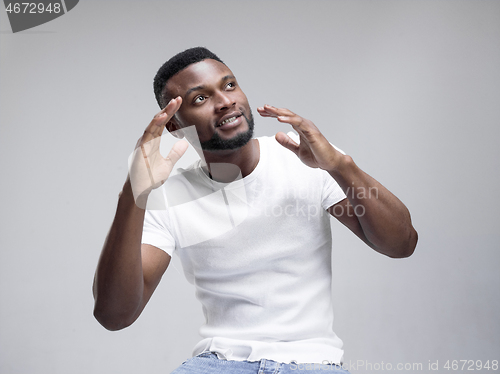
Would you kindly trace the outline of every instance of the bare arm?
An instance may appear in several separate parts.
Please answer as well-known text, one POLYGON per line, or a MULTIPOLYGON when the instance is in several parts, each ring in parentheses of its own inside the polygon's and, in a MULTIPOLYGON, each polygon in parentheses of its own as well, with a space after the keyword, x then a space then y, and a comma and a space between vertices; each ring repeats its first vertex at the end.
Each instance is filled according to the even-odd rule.
POLYGON ((408 257, 413 253, 418 239, 417 231, 413 228, 409 211, 402 202, 381 184, 357 167, 349 156, 345 156, 346 170, 342 173, 333 173, 335 178, 348 197, 328 209, 329 213, 335 217, 368 245, 375 250, 390 257, 397 258, 408 257))
POLYGON ((329 208, 329 212, 338 219, 372 248, 381 253, 393 258, 408 257, 413 253, 417 242, 417 233, 413 227, 408 210, 402 202, 376 180, 361 170, 354 162, 350 156, 344 155, 334 148, 311 121, 305 119, 286 109, 277 108, 267 105, 257 109, 263 117, 276 117, 280 122, 289 123, 300 135, 300 144, 295 143, 290 137, 283 133, 278 133, 275 138, 279 143, 296 154, 304 164, 314 168, 320 168, 327 171, 337 182, 346 194, 348 198, 329 208))
POLYGON ((170 262, 170 256, 163 251, 151 245, 141 245, 142 233, 147 198, 151 190, 161 185, 168 177, 175 163, 182 155, 188 145, 177 143, 165 159, 159 153, 159 139, 166 124, 181 105, 181 99, 171 101, 166 108, 156 115, 139 140, 136 150, 137 159, 119 197, 116 214, 101 253, 94 279, 93 292, 95 301, 94 316, 108 330, 117 330, 127 327, 137 319, 154 291, 170 262))
POLYGON ((132 193, 129 181, 127 181, 119 200, 114 220, 103 247, 94 279, 93 291, 95 301, 94 316, 104 327, 110 330, 117 330, 127 327, 137 319, 157 286, 170 261, 170 256, 158 248, 148 245, 141 245, 142 231, 145 210, 136 206, 132 193))

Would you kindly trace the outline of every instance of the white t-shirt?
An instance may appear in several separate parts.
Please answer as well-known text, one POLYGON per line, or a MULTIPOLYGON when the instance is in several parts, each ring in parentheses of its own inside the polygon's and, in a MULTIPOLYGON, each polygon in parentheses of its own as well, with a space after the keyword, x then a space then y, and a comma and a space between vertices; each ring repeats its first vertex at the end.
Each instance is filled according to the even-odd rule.
POLYGON ((332 330, 333 318, 331 286, 331 251, 332 243, 329 216, 325 209, 346 198, 343 191, 327 172, 305 166, 295 154, 281 146, 273 137, 258 138, 260 146, 260 160, 253 172, 244 178, 228 184, 213 182, 197 164, 168 179, 162 190, 169 204, 167 209, 146 211, 142 242, 158 247, 171 255, 179 254, 187 280, 195 285, 197 299, 201 302, 206 321, 199 330, 203 339, 195 346, 193 355, 209 350, 226 359, 256 361, 263 358, 286 363, 293 361, 300 363, 340 362, 343 354, 342 342, 332 330))

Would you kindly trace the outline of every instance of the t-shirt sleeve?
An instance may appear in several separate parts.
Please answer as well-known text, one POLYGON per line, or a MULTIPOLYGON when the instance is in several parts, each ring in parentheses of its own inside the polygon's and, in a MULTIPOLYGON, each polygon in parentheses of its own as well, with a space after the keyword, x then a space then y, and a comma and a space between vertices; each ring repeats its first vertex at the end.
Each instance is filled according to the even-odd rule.
MULTIPOLYGON (((323 170, 323 181, 322 202, 322 206, 325 210, 346 198, 345 194, 341 188, 332 176, 327 172, 323 170)), ((345 155, 345 152, 340 149, 332 144, 338 151, 345 155)))
POLYGON ((142 240, 142 244, 149 244, 161 249, 172 256, 175 250, 175 240, 172 234, 169 219, 168 210, 146 210, 143 227, 142 240))

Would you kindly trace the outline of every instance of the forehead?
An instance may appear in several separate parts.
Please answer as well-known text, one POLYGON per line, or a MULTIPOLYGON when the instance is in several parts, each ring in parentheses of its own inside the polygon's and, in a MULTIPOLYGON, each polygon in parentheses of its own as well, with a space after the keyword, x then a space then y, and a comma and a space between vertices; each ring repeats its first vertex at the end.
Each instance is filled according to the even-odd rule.
POLYGON ((201 86, 217 85, 223 77, 233 74, 227 66, 215 60, 209 59, 204 60, 190 65, 173 76, 167 83, 166 87, 168 92, 173 96, 182 96, 191 88, 201 86))

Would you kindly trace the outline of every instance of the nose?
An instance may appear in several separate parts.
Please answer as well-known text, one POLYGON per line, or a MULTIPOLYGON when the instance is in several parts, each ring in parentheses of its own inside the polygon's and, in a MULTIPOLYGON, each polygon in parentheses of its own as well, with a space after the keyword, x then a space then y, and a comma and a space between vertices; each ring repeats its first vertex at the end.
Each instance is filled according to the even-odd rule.
POLYGON ((226 110, 230 108, 236 104, 234 100, 230 95, 228 92, 219 92, 217 95, 215 106, 217 112, 226 110))

